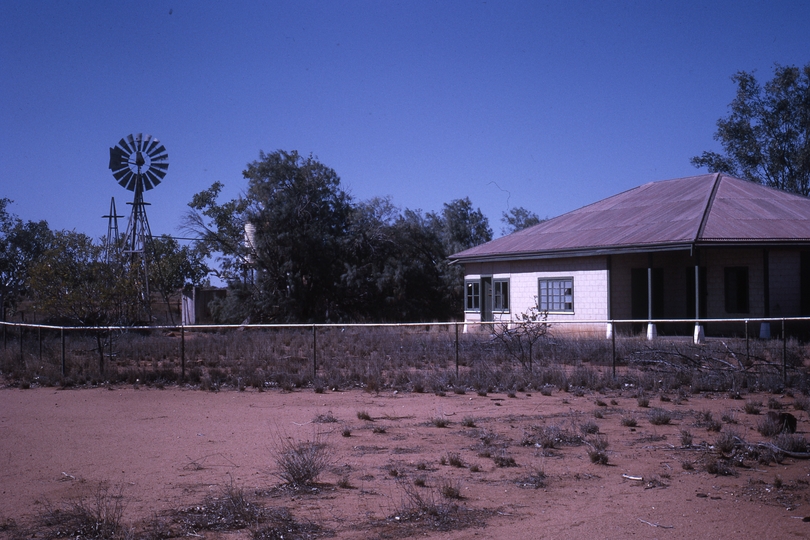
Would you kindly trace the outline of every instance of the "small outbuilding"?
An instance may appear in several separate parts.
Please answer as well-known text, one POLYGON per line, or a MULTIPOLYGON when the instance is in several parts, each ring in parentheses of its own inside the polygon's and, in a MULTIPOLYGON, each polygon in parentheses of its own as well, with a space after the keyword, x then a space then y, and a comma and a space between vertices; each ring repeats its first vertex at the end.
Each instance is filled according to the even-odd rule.
MULTIPOLYGON (((704 319, 754 319, 810 316, 810 199, 721 174, 711 174, 649 183, 451 256, 452 262, 463 265, 465 278, 465 321, 510 321, 534 307, 548 314, 548 321, 603 321, 559 326, 564 330, 609 336, 614 330, 610 320, 642 320, 648 323, 635 326, 634 331, 646 331, 650 339, 659 332, 691 334, 699 341, 707 330, 704 319), (657 319, 671 322, 656 324, 657 319)), ((710 322, 712 332, 740 332, 741 324, 710 322)), ((769 338, 770 326, 766 321, 749 330, 769 338)))

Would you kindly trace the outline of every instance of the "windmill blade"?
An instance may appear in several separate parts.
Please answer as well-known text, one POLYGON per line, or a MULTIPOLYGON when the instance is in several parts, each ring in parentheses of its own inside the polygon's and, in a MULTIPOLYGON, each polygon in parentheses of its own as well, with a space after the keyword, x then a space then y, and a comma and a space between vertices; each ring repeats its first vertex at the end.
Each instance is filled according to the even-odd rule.
POLYGON ((142 174, 141 176, 141 180, 142 190, 145 191, 152 189, 154 186, 151 181, 149 177, 149 173, 147 172, 146 174, 142 174))
POLYGON ((149 180, 149 186, 145 189, 150 189, 157 186, 161 182, 161 178, 158 177, 155 173, 150 170, 145 173, 146 178, 149 180))
POLYGON ((153 152, 159 143, 159 140, 155 138, 152 138, 147 148, 145 145, 145 151, 148 155, 152 156, 154 152, 153 152))
POLYGON ((128 170, 128 172, 119 183, 121 186, 130 191, 134 191, 136 186, 137 175, 128 170))
POLYGON ((120 169, 126 166, 126 157, 124 153, 118 146, 110 148, 110 155, 109 170, 115 171, 120 169))

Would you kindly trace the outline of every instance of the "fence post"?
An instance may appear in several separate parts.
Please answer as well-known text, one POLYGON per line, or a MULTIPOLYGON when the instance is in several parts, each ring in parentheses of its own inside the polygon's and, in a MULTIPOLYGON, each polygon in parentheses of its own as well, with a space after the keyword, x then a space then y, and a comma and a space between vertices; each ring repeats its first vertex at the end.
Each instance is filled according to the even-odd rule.
POLYGON ((750 346, 749 342, 748 323, 748 319, 745 319, 745 327, 746 349, 746 365, 750 365, 750 346))
POLYGON ((456 376, 458 379, 459 373, 459 324, 455 322, 455 358, 456 376))
POLYGON ((181 360, 181 382, 184 382, 185 376, 185 336, 184 325, 181 324, 181 346, 180 350, 181 360))
POLYGON ((61 365, 62 377, 66 376, 66 363, 65 346, 65 342, 64 327, 60 327, 61 341, 61 365))
POLYGON ((612 369, 613 379, 616 380, 616 329, 615 324, 611 321, 612 333, 611 331, 612 345, 612 369))
POLYGON ((21 325, 19 328, 20 353, 20 363, 23 368, 25 364, 24 360, 23 343, 23 337, 24 327, 21 325))
MULTIPOLYGON (((102 376, 104 373, 104 359, 103 338, 103 334, 101 340, 97 340, 97 343, 100 342, 99 369, 99 372, 102 376)), ((96 331, 101 332, 101 329, 97 329, 96 331)))
POLYGON ((312 327, 313 343, 313 379, 315 379, 317 375, 317 328, 314 323, 312 327))
POLYGON ((38 329, 38 337, 39 355, 39 359, 41 363, 42 357, 42 337, 41 326, 39 326, 38 329))
POLYGON ((783 383, 786 387, 787 383, 787 368, 786 345, 786 337, 785 324, 785 320, 783 317, 782 321, 782 342, 783 348, 782 346, 783 368, 783 383))

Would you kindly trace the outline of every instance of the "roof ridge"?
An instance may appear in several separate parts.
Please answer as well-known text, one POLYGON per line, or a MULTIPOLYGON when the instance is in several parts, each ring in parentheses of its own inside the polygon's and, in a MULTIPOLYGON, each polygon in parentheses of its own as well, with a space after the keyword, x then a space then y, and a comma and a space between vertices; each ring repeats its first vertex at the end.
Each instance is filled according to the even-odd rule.
POLYGON ((703 235, 719 186, 722 173, 717 172, 716 176, 702 217, 701 222, 696 235, 695 240, 696 241, 700 240, 703 235))

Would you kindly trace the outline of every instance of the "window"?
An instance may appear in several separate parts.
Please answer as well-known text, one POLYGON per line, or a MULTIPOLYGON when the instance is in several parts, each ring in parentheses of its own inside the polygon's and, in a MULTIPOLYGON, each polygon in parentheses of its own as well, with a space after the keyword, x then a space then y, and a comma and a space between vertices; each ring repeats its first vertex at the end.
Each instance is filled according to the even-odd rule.
POLYGON ((725 309, 727 313, 749 313, 749 282, 748 267, 725 267, 725 309))
POLYGON ((465 311, 480 311, 480 282, 476 281, 467 281, 465 284, 465 311))
POLYGON ((492 307, 493 311, 504 312, 509 312, 509 280, 493 280, 493 303, 492 307))
POLYGON ((573 278, 561 278, 557 279, 539 279, 538 307, 540 311, 561 312, 573 312, 573 278))

